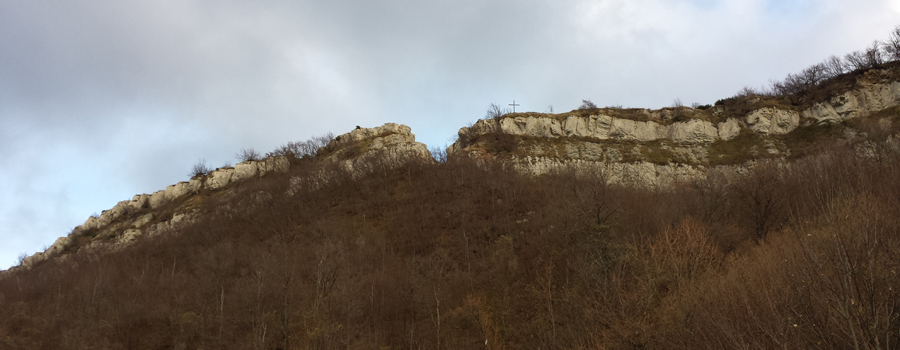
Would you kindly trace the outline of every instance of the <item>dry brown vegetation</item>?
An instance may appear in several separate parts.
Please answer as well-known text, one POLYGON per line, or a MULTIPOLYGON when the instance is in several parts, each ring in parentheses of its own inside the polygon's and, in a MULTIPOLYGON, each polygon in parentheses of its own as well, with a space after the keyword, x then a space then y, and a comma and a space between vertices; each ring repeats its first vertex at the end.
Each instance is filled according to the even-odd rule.
POLYGON ((725 173, 711 173, 708 180, 682 184, 667 193, 606 186, 602 178, 568 170, 537 178, 521 175, 502 163, 450 157, 444 163, 412 162, 397 168, 375 163, 371 175, 356 179, 339 169, 307 157, 287 174, 265 177, 203 200, 201 220, 176 232, 142 239, 132 246, 106 254, 77 253, 63 261, 51 260, 0 281, 0 349, 485 349, 674 348, 691 349, 754 348, 897 349, 900 343, 900 276, 900 157, 888 147, 874 147, 878 156, 860 159, 853 150, 838 146, 787 166, 779 162, 763 163, 738 180, 725 173), (293 196, 285 195, 292 176, 303 180, 293 196), (329 174, 327 183, 315 181, 323 171, 329 174))

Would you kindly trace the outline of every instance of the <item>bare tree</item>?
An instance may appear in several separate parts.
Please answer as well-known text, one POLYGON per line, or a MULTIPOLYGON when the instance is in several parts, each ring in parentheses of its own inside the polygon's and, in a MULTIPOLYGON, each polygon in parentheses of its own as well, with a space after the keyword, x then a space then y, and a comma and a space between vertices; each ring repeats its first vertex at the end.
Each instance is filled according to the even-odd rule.
POLYGON ((595 104, 590 100, 584 99, 583 98, 581 106, 577 109, 582 110, 587 110, 594 109, 598 108, 596 104, 595 104))
POLYGON ((865 57, 867 68, 869 68, 881 65, 884 63, 884 53, 881 49, 882 43, 876 40, 870 46, 866 48, 865 53, 865 57))
POLYGON ((758 90, 752 87, 746 86, 745 86, 738 92, 737 96, 742 97, 751 96, 755 96, 760 94, 758 90))
POLYGON ((826 74, 830 77, 834 77, 842 74, 846 72, 845 70, 846 68, 844 61, 839 57, 832 55, 823 62, 825 69, 826 74))
POLYGON ((819 63, 811 66, 802 71, 800 75, 800 80, 802 85, 804 89, 808 89, 812 87, 816 86, 822 82, 827 79, 826 72, 826 67, 824 63, 819 63))
POLYGON ((284 156, 293 159, 300 159, 317 155, 321 149, 327 146, 334 139, 334 135, 330 132, 319 136, 314 137, 306 141, 298 142, 289 142, 266 154, 266 157, 279 156, 284 156))
POLYGON ((448 156, 446 151, 446 147, 443 148, 439 147, 432 147, 430 150, 432 157, 433 158, 437 161, 441 163, 443 163, 447 161, 448 156))
POLYGON ((783 190, 782 183, 783 183, 777 163, 762 163, 755 166, 743 180, 735 186, 736 198, 747 222, 753 228, 756 241, 764 241, 768 234, 777 228, 784 219, 784 209, 787 195, 783 190))
POLYGON ((867 63, 866 56, 864 52, 860 51, 855 51, 846 55, 844 59, 845 65, 847 69, 851 71, 863 69, 868 68, 867 63))
POLYGON ((191 171, 188 175, 192 178, 199 176, 203 176, 209 174, 211 171, 206 162, 205 159, 201 159, 195 164, 194 164, 191 171))
POLYGON ((247 161, 257 161, 261 159, 260 154, 251 148, 242 148, 240 152, 236 153, 235 156, 238 160, 242 162, 247 161))
POLYGON ((488 119, 496 119, 501 117, 506 114, 510 113, 510 109, 504 109, 497 105, 492 103, 487 110, 485 118, 488 119))
POLYGON ((893 61, 900 60, 900 26, 896 26, 890 34, 889 39, 883 43, 883 47, 886 55, 889 60, 893 61))

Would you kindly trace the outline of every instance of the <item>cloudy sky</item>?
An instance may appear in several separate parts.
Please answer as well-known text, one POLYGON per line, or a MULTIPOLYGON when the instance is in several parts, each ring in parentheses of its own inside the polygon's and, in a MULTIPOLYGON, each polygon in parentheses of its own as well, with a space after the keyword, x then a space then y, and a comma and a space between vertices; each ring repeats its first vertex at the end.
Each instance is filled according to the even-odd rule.
POLYGON ((658 108, 671 105, 676 97, 685 103, 713 103, 747 86, 762 86, 834 54, 842 55, 884 38, 900 20, 900 0, 386 0, 382 1, 324 0, 269 1, 191 0, 120 1, 116 0, 0 0, 0 270, 16 263, 18 254, 40 251, 91 216, 139 193, 150 193, 187 178, 191 166, 203 157, 214 167, 235 162, 234 153, 246 146, 265 153, 286 142, 304 140, 327 132, 344 133, 358 125, 370 127, 389 122, 405 123, 430 147, 445 147, 460 127, 482 117, 490 104, 521 103, 519 110, 563 112, 576 108, 584 98, 599 105, 658 108))

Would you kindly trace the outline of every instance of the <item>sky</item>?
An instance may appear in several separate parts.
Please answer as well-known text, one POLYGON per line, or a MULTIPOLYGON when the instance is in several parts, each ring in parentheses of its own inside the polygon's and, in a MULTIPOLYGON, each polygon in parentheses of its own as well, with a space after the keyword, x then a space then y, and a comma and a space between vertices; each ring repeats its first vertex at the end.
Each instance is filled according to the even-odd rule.
POLYGON ((246 147, 264 153, 290 141, 301 141, 330 132, 342 134, 358 126, 373 127, 389 122, 406 124, 430 148, 449 146, 459 128, 482 118, 492 102, 505 107, 515 99, 517 111, 564 112, 577 108, 585 98, 601 106, 656 108, 670 106, 675 102, 711 104, 747 86, 758 88, 833 55, 842 55, 885 39, 900 20, 900 0, 382 0, 302 0, 286 1, 135 0, 0 0, 0 270, 16 264, 20 255, 43 250, 89 217, 139 193, 151 193, 188 178, 191 167, 203 158, 213 167, 236 163, 235 153, 246 147))

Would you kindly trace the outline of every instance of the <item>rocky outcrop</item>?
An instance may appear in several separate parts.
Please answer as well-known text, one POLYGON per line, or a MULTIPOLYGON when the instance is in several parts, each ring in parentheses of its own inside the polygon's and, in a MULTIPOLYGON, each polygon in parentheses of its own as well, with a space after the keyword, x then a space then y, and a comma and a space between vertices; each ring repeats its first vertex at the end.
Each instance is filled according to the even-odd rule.
POLYGON ((290 164, 286 157, 276 156, 257 161, 248 161, 240 163, 233 168, 223 168, 215 170, 204 176, 195 177, 189 181, 183 181, 151 194, 137 194, 130 200, 122 201, 99 215, 90 217, 81 225, 77 227, 67 236, 61 237, 45 251, 36 253, 23 260, 23 267, 27 268, 48 258, 62 254, 66 247, 74 243, 80 237, 90 233, 95 237, 101 232, 107 232, 107 236, 112 236, 112 240, 91 240, 88 249, 111 249, 131 242, 141 235, 152 235, 170 230, 191 221, 193 217, 192 211, 175 213, 171 218, 153 223, 156 218, 155 210, 172 203, 179 204, 187 198, 202 191, 217 191, 230 184, 246 181, 272 173, 285 172, 289 169, 290 164))
MULTIPOLYGON (((863 80, 858 88, 833 97, 826 101, 815 104, 801 113, 804 118, 812 119, 818 122, 838 122, 867 115, 900 104, 900 82, 880 83, 868 83, 863 80)), ((877 75, 878 71, 869 71, 866 75, 877 75)))
POLYGON ((547 138, 571 137, 586 138, 600 140, 614 140, 647 142, 662 139, 670 139, 677 143, 687 144, 710 143, 720 138, 718 128, 710 122, 697 119, 665 125, 652 121, 637 121, 598 114, 588 116, 570 115, 566 116, 550 115, 537 116, 533 115, 508 117, 497 120, 480 120, 474 126, 460 130, 461 135, 472 132, 476 133, 488 130, 499 130, 506 134, 547 138))
MULTIPOLYGON (((590 172, 604 177, 610 183, 649 188, 665 188, 678 181, 689 181, 704 177, 711 158, 722 159, 722 151, 712 152, 720 144, 727 150, 742 149, 755 156, 779 157, 791 152, 781 140, 802 125, 841 122, 900 105, 900 84, 888 71, 870 70, 857 79, 853 89, 813 104, 804 110, 775 103, 749 111, 744 115, 725 115, 725 107, 717 106, 700 113, 685 107, 656 110, 640 109, 623 110, 605 109, 591 115, 580 112, 555 115, 531 113, 484 120, 459 130, 459 140, 448 148, 447 152, 474 155, 492 152, 490 142, 477 143, 480 137, 491 133, 518 136, 517 149, 504 153, 520 171, 538 175, 565 169, 590 172), (743 134, 754 138, 737 138, 743 134)), ((165 232, 192 221, 195 213, 184 205, 195 194, 230 190, 231 186, 276 172, 287 172, 291 163, 284 157, 272 157, 262 160, 245 162, 169 186, 151 194, 140 194, 88 219, 68 236, 59 238, 47 250, 26 258, 23 262, 24 268, 60 254, 87 234, 96 235, 101 232, 113 240, 92 240, 87 246, 98 249, 132 242, 141 236, 165 232)), ((302 177, 290 177, 287 195, 291 195, 299 188, 324 186, 337 173, 348 169, 355 177, 415 159, 432 159, 426 145, 416 141, 408 125, 389 123, 374 128, 358 128, 336 138, 318 153, 321 160, 333 162, 339 166, 302 177)), ((757 98, 748 105, 759 105, 757 98)), ((860 153, 875 152, 864 148, 860 153)))
MULTIPOLYGON (((337 136, 326 148, 323 160, 337 163, 340 167, 349 172, 355 177, 366 175, 381 167, 392 168, 412 160, 423 160, 434 161, 426 145, 415 141, 415 136, 407 125, 392 123, 387 123, 381 126, 373 128, 363 128, 359 127, 348 133, 337 136)), ((333 169, 324 169, 302 177, 291 177, 287 195, 293 195, 301 188, 319 188, 329 183, 329 179, 336 175, 333 169)))
POLYGON ((373 153, 383 152, 403 154, 412 157, 426 157, 430 156, 427 146, 415 141, 415 135, 411 133, 410 127, 402 124, 387 123, 381 126, 373 128, 366 128, 358 127, 350 132, 338 136, 327 146, 334 151, 325 156, 325 160, 344 160, 349 157, 358 157, 373 153))
POLYGON ((540 175, 560 171, 570 170, 592 174, 604 178, 607 183, 639 188, 656 189, 656 190, 669 188, 676 182, 687 182, 705 178, 705 171, 701 168, 681 164, 663 165, 646 162, 616 163, 578 159, 563 159, 548 157, 537 157, 528 156, 520 158, 513 158, 513 164, 518 170, 535 175, 540 175))
MULTIPOLYGON (((686 121, 672 122, 680 111, 671 109, 655 110, 639 110, 636 116, 646 120, 634 120, 626 118, 619 118, 601 113, 587 116, 574 113, 557 115, 547 114, 522 114, 478 121, 474 125, 459 129, 459 140, 448 148, 448 153, 465 152, 468 141, 476 139, 480 135, 495 132, 511 135, 550 139, 562 138, 579 139, 590 141, 619 141, 650 142, 665 139, 680 145, 707 145, 719 140, 732 140, 744 130, 763 136, 788 134, 800 126, 803 120, 821 123, 832 123, 868 115, 900 104, 900 82, 890 80, 887 71, 871 70, 859 79, 855 88, 800 111, 774 107, 764 107, 753 110, 743 116, 729 118, 715 124, 702 119, 690 119, 686 121)), ((712 115, 720 115, 722 109, 714 109, 712 115)))
POLYGON ((288 170, 290 165, 286 157, 273 157, 262 160, 242 162, 234 168, 226 168, 218 169, 203 177, 199 177, 167 186, 167 188, 150 194, 137 194, 130 200, 118 202, 113 208, 104 211, 97 217, 89 217, 81 226, 76 227, 75 231, 86 231, 105 227, 124 216, 139 211, 157 209, 169 203, 204 190, 216 190, 235 182, 241 182, 273 172, 284 172, 288 170))
POLYGON ((395 166, 411 159, 431 159, 430 154, 426 145, 415 141, 415 135, 411 133, 410 127, 401 124, 387 123, 381 126, 373 128, 363 128, 359 127, 351 132, 337 136, 327 147, 329 149, 323 159, 327 161, 337 161, 357 175, 365 174, 365 169, 371 166, 373 162, 380 162, 385 163, 389 166, 395 166))
POLYGON ((532 113, 510 115, 494 119, 481 120, 470 126, 459 129, 459 139, 447 149, 448 153, 476 154, 490 154, 507 157, 522 171, 539 174, 563 167, 578 167, 602 173, 610 182, 649 187, 694 177, 705 166, 712 164, 731 164, 727 152, 747 152, 747 157, 734 157, 735 161, 791 155, 790 140, 783 138, 802 125, 840 122, 848 119, 867 116, 879 111, 900 105, 900 84, 891 73, 885 70, 872 70, 857 78, 853 89, 801 110, 770 99, 763 102, 760 97, 746 99, 745 104, 762 106, 741 115, 725 115, 725 108, 717 106, 702 112, 682 109, 642 110, 600 109, 590 116, 581 111, 557 115, 532 113), (518 136, 512 144, 509 138, 481 137, 489 134, 518 136), (743 133, 755 137, 726 143, 716 142, 733 140, 743 133), (719 120, 716 124, 707 120, 719 120))
POLYGON ((723 140, 729 140, 737 136, 740 132, 741 128, 740 124, 736 118, 729 118, 727 121, 718 123, 717 128, 719 138, 723 140))
POLYGON ((750 130, 758 134, 767 135, 777 135, 789 133, 799 126, 800 118, 800 114, 793 111, 780 109, 772 107, 768 107, 755 110, 749 113, 745 118, 746 122, 749 126, 750 130))
MULTIPOLYGON (((67 248, 80 240, 86 241, 80 249, 113 249, 129 244, 142 236, 160 234, 192 222, 197 214, 196 210, 185 208, 185 200, 203 191, 221 191, 233 184, 247 181, 274 173, 282 173, 289 170, 290 162, 284 156, 276 156, 257 161, 245 161, 232 167, 216 169, 208 174, 168 186, 164 189, 150 194, 138 194, 131 199, 117 203, 113 208, 104 211, 99 215, 90 217, 67 236, 61 237, 45 251, 25 258, 21 268, 28 268, 46 259, 63 255, 67 248), (159 218, 159 210, 173 206, 174 214, 167 218, 159 218), (89 234, 88 240, 80 238, 89 234), (105 239, 92 239, 101 236, 105 239)), ((368 173, 376 162, 393 166, 415 158, 431 159, 426 146, 415 141, 415 137, 408 126, 392 123, 373 128, 359 128, 335 138, 327 147, 323 160, 336 162, 356 174, 368 173)), ((309 179, 290 178, 289 196, 296 186, 307 185, 319 186, 328 182, 329 173, 324 171, 309 179)))

